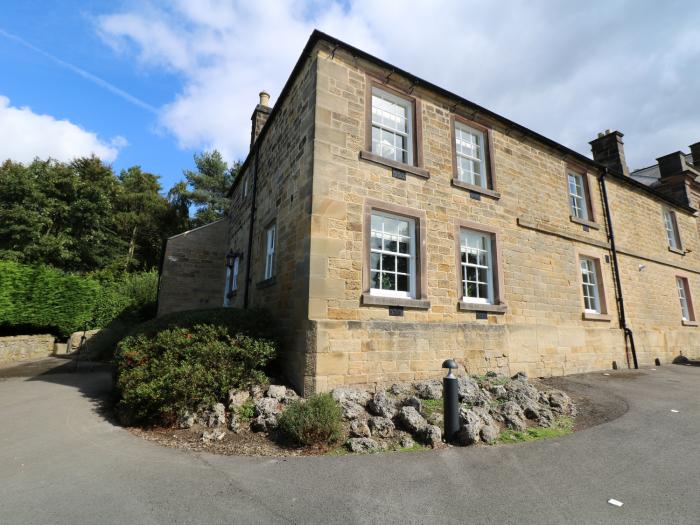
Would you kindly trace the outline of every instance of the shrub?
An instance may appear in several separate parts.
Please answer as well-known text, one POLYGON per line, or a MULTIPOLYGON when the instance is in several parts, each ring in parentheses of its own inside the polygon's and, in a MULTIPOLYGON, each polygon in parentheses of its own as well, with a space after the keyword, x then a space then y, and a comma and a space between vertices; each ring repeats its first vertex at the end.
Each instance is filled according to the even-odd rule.
POLYGON ((278 338, 275 328, 275 321, 265 309, 212 308, 208 309, 184 311, 167 314, 143 323, 135 327, 129 335, 148 335, 152 336, 163 330, 178 328, 191 328, 200 324, 216 325, 226 328, 230 335, 241 334, 256 338, 261 338, 277 342, 278 338))
POLYGON ((308 445, 337 442, 342 436, 342 411, 340 407, 330 394, 320 394, 309 397, 306 401, 300 400, 293 403, 284 411, 279 420, 279 427, 285 437, 297 445, 308 445))
POLYGON ((181 327, 166 329, 150 335, 145 333, 126 337, 119 343, 115 359, 117 370, 117 387, 121 398, 118 407, 120 411, 130 422, 143 424, 158 423, 172 423, 179 413, 196 410, 199 405, 225 401, 229 390, 233 388, 240 389, 265 379, 263 369, 276 354, 276 346, 269 341, 255 338, 242 334, 231 334, 227 327, 208 324, 199 324, 186 328, 181 327))

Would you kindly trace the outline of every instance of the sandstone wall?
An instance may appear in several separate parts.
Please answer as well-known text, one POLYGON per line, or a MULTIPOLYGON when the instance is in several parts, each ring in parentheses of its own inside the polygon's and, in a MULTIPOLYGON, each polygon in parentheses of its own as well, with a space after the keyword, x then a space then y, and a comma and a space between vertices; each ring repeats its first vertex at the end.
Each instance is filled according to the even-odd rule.
POLYGON ((55 337, 46 333, 39 335, 28 335, 0 337, 0 365, 4 365, 12 363, 16 361, 49 356, 53 354, 55 337))
POLYGON ((220 220, 190 231, 172 237, 167 241, 160 280, 158 304, 158 315, 187 310, 219 307, 223 306, 226 269, 225 265, 226 243, 228 224, 226 220, 220 220))
MULTIPOLYGON (((319 51, 310 262, 309 317, 315 324, 314 390, 326 390, 343 383, 386 384, 396 380, 441 376, 441 360, 453 356, 472 372, 497 369, 508 374, 522 369, 533 375, 556 375, 610 368, 613 361, 623 366, 627 355, 618 316, 601 195, 595 173, 589 171, 593 223, 584 226, 569 219, 566 167, 577 167, 574 160, 486 117, 402 80, 396 73, 391 76, 390 86, 420 99, 423 168, 429 172, 429 179, 408 173, 405 180, 392 177, 391 169, 360 158, 366 142, 365 115, 367 83, 372 76, 382 82, 388 73, 338 50, 332 59, 328 48, 319 51), (427 224, 427 309, 406 309, 402 317, 392 317, 387 306, 363 306, 363 209, 368 199, 409 208, 425 215, 427 224), (484 316, 459 309, 455 232, 459 221, 470 221, 498 231, 505 311, 484 316), (451 111, 492 128, 498 196, 474 199, 470 192, 453 185, 451 111), (578 260, 579 254, 600 258, 607 314, 595 320, 584 319, 578 260)), ((682 326, 673 276, 680 256, 685 268, 698 266, 696 218, 678 210, 680 232, 691 253, 683 256, 667 251, 660 200, 611 179, 611 198, 620 246, 632 253, 647 253, 659 263, 647 263, 647 279, 640 281, 632 271, 639 263, 634 255, 622 257, 623 285, 630 321, 639 334, 637 345, 641 364, 650 364, 657 353, 666 362, 684 345, 695 344, 697 328, 682 326), (650 308, 650 289, 659 302, 650 308)), ((694 296, 700 292, 695 273, 688 274, 694 296)))
POLYGON ((253 185, 257 162, 257 184, 249 289, 249 307, 263 307, 271 311, 277 321, 284 340, 284 372, 298 389, 302 390, 312 372, 307 364, 307 324, 308 258, 309 248, 313 146, 314 106, 316 67, 314 59, 307 61, 291 86, 288 97, 276 109, 273 124, 260 139, 258 158, 253 156, 233 194, 229 224, 230 228, 226 247, 241 255, 238 289, 232 300, 232 307, 243 307, 244 303, 253 185), (264 280, 265 258, 265 230, 272 223, 276 224, 276 246, 273 280, 264 280), (243 195, 247 181, 248 195, 243 195))

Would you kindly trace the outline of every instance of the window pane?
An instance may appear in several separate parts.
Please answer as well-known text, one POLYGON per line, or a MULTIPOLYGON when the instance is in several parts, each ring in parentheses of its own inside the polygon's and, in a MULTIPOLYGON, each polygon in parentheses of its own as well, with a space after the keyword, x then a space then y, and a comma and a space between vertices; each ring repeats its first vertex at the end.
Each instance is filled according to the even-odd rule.
POLYGON ((397 241, 393 239, 384 239, 384 249, 385 251, 396 252, 397 250, 397 241))
POLYGON ((397 271, 400 273, 408 273, 409 269, 409 258, 405 257, 398 257, 397 260, 397 271))
POLYGON ((380 288, 380 272, 371 271, 371 288, 380 288))
POLYGON ((398 291, 407 292, 409 291, 408 276, 406 275, 397 275, 397 289, 398 291))
POLYGON ((375 253, 372 253, 370 259, 370 268, 373 270, 379 270, 380 268, 380 255, 375 253))
POLYGON ((389 290, 394 290, 395 288, 395 274, 389 273, 383 273, 382 276, 382 289, 389 290))
POLYGON ((376 236, 372 236, 371 239, 371 249, 374 250, 381 250, 382 248, 382 240, 381 238, 376 236))
POLYGON ((382 270, 385 271, 395 271, 395 263, 396 257, 392 255, 382 255, 382 270))

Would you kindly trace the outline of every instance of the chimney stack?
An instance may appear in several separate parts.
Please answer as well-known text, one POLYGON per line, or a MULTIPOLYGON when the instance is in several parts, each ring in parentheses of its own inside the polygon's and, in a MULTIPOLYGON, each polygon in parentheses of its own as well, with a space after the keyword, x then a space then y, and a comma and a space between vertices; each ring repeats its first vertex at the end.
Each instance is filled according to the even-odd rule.
POLYGON ((686 161, 686 154, 679 151, 662 156, 656 159, 658 163, 660 175, 662 179, 682 174, 688 169, 688 165, 686 161))
POLYGON ((629 177, 629 169, 626 162, 624 151, 624 144, 622 140, 623 134, 618 131, 610 131, 609 129, 604 132, 599 133, 597 138, 590 142, 593 157, 595 161, 607 167, 613 171, 629 177))
POLYGON ((700 170, 700 142, 696 142, 695 144, 690 145, 690 150, 692 157, 693 167, 698 170, 700 170))
POLYGON ((269 105, 270 95, 265 91, 261 91, 259 94, 259 104, 256 106, 251 118, 252 122, 251 131, 251 142, 250 147, 252 148, 269 116, 271 111, 269 105))

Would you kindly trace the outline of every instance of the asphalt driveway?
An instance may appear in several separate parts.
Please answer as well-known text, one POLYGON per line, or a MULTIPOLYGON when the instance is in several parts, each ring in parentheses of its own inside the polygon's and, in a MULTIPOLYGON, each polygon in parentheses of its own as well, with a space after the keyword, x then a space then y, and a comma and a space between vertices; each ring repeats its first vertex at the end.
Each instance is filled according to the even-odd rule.
POLYGON ((110 422, 100 411, 101 400, 110 391, 110 371, 82 365, 77 374, 70 363, 46 373, 49 363, 0 372, 0 524, 196 523, 334 523, 339 522, 428 523, 698 523, 700 513, 700 367, 669 365, 653 371, 599 373, 571 377, 579 389, 629 409, 619 418, 563 438, 529 444, 364 456, 271 458, 222 457, 165 448, 142 440, 110 422), (625 503, 619 508, 606 503, 612 497, 625 503))

